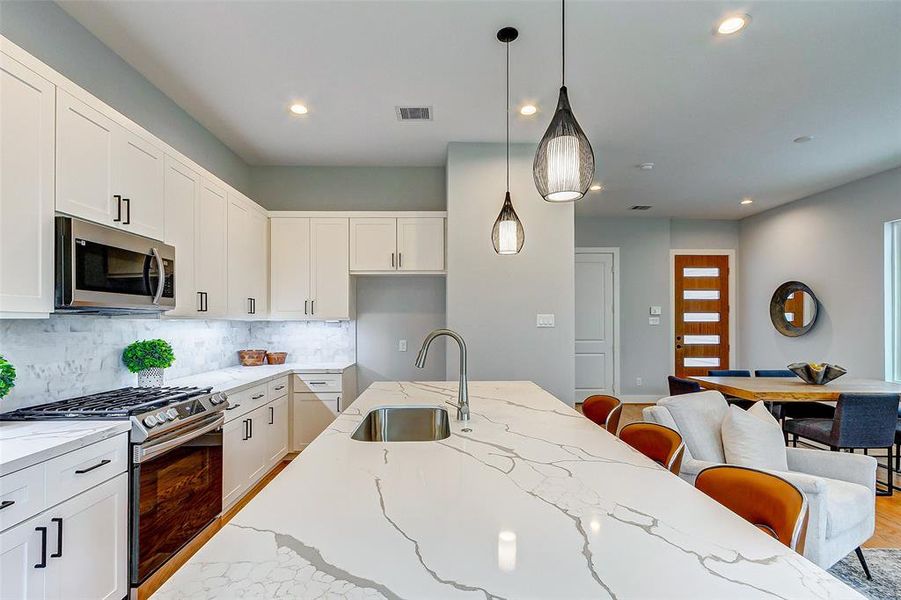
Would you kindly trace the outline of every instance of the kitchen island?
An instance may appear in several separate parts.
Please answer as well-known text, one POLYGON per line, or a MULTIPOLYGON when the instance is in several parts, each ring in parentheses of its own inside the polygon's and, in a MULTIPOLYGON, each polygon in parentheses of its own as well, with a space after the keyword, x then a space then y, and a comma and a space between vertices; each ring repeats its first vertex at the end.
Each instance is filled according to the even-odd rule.
POLYGON ((369 410, 378 406, 441 405, 456 398, 456 383, 375 383, 155 593, 154 599, 203 598, 641 598, 735 599, 740 598, 862 598, 859 594, 621 442, 531 382, 470 382, 471 422, 455 421, 455 410, 449 406, 451 436, 444 440, 425 442, 361 442, 349 437, 369 410))

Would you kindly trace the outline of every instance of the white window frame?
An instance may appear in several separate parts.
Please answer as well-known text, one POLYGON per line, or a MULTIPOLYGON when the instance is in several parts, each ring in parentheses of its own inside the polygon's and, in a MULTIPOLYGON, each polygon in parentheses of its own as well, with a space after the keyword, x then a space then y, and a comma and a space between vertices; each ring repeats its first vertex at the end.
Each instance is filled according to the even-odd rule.
POLYGON ((885 380, 901 383, 901 220, 886 222, 885 229, 885 353, 886 358, 885 367, 885 380))

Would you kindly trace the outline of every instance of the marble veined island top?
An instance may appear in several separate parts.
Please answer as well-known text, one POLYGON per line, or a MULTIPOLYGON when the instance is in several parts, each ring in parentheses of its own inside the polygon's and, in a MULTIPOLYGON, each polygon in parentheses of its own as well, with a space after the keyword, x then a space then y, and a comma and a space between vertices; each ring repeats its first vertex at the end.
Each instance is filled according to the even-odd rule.
POLYGON ((485 598, 649 598, 735 599, 742 598, 862 598, 859 594, 611 436, 536 385, 528 382, 470 382, 471 421, 463 425, 449 406, 452 435, 443 441, 378 443, 353 441, 349 436, 372 407, 391 405, 440 405, 456 396, 456 383, 375 383, 294 461, 166 582, 153 598, 379 598, 396 599, 485 598))

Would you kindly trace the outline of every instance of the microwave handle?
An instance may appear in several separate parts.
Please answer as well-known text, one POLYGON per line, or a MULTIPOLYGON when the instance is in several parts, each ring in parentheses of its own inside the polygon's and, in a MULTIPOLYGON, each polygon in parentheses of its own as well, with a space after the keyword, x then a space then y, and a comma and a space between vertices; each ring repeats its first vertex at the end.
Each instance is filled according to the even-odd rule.
POLYGON ((158 305, 161 299, 164 289, 166 273, 165 272, 165 265, 159 252, 155 247, 150 249, 157 264, 158 272, 158 286, 153 299, 153 304, 158 305))

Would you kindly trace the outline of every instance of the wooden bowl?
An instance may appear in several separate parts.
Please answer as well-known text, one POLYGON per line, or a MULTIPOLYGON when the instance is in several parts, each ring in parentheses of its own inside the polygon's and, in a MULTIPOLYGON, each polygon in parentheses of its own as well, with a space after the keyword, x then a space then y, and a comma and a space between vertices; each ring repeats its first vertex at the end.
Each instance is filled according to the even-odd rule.
POLYGON ((266 351, 258 349, 251 349, 247 350, 242 350, 238 351, 240 364, 243 366, 258 366, 262 365, 266 355, 266 351))
POLYGON ((287 352, 266 352, 266 359, 267 363, 272 365, 279 364, 285 364, 287 352))

